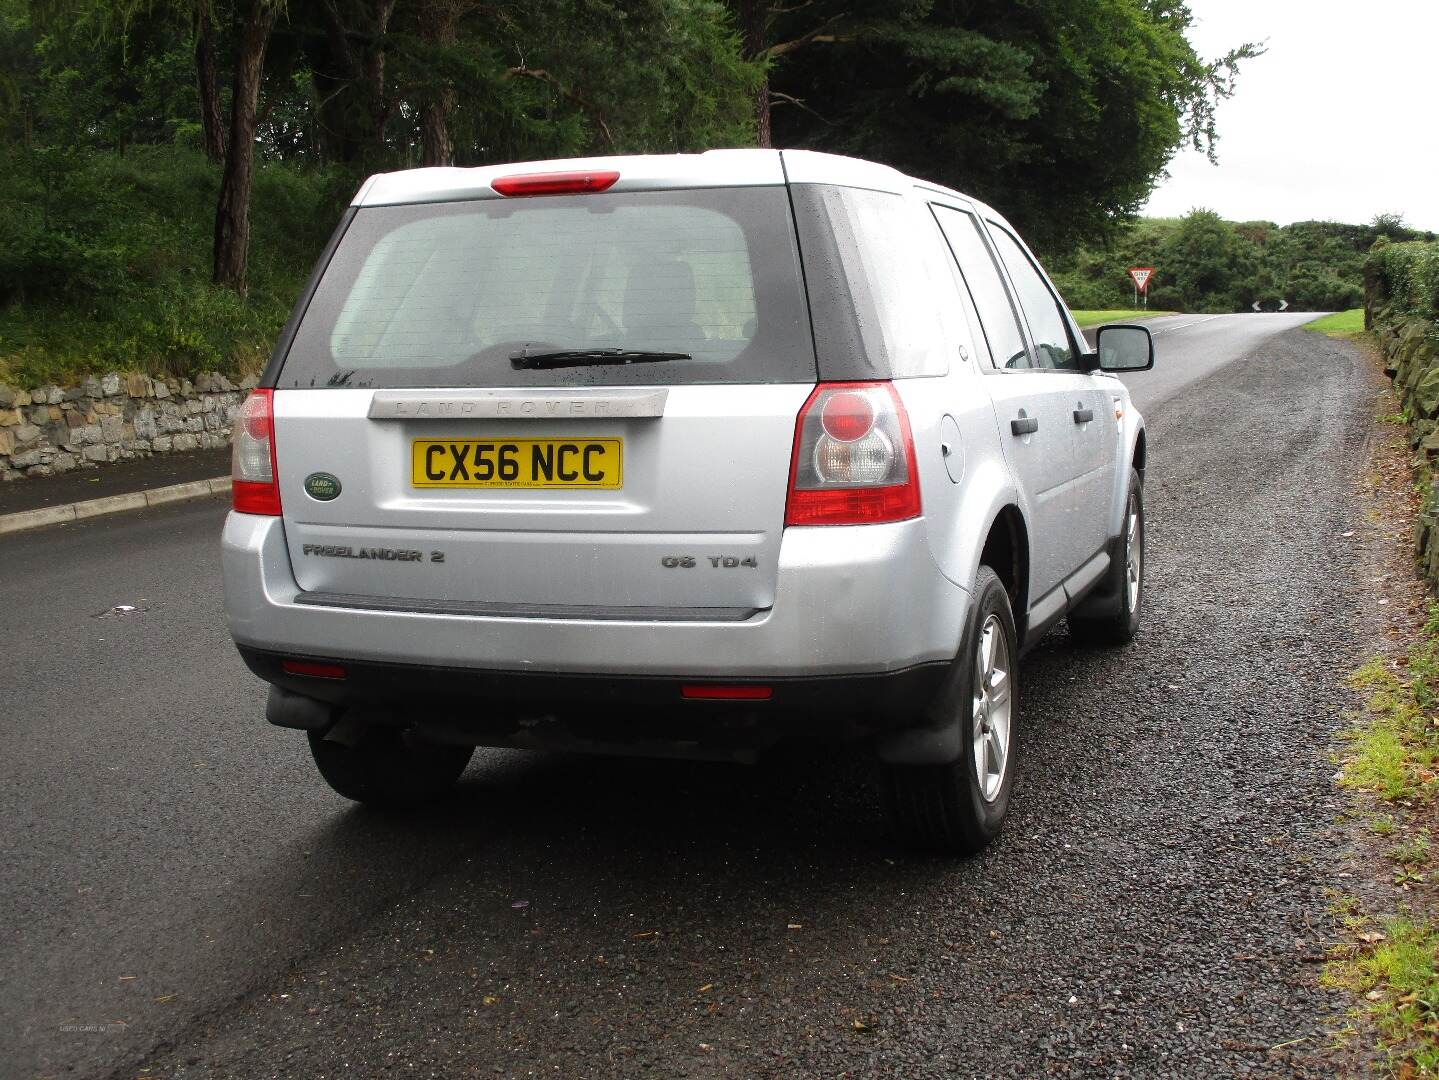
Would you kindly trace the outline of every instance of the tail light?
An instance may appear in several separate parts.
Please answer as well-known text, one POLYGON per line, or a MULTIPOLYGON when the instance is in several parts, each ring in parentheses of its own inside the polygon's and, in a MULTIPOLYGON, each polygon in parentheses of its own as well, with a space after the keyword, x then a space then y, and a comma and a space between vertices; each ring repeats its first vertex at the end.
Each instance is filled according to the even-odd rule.
POLYGON ((282 512, 277 476, 273 414, 273 390, 266 388, 253 390, 242 404, 235 419, 232 441, 232 488, 233 508, 239 512, 278 517, 282 512))
POLYGON ((919 483, 913 439, 904 405, 890 382, 819 383, 803 407, 797 420, 786 519, 786 525, 870 524, 903 520, 918 516, 921 509, 919 483))

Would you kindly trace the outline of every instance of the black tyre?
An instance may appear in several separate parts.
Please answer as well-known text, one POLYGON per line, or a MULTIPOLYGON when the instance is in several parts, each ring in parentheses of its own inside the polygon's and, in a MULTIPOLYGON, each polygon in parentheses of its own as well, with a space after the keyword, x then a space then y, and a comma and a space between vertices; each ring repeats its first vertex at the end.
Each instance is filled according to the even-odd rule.
POLYGON ((1142 481, 1138 470, 1131 468, 1128 494, 1123 529, 1109 575, 1098 596, 1088 601, 1068 617, 1071 638, 1078 644, 1085 646, 1109 646, 1126 644, 1134 638, 1139 628, 1143 591, 1145 527, 1142 481))
POLYGON ((884 765, 884 792, 890 825, 897 838, 906 845, 945 853, 970 854, 986 846, 1000 831, 1008 807, 1013 775, 1014 723, 1017 702, 1014 681, 1018 652, 1016 631, 1008 594, 996 574, 988 567, 979 568, 975 596, 956 669, 955 683, 944 706, 958 713, 962 751, 957 761, 938 765, 884 765))
POLYGON ((317 731, 309 734, 310 748, 318 770, 330 787, 342 796, 369 806, 394 808, 418 805, 436 798, 450 788, 463 772, 473 753, 473 747, 447 745, 425 742, 395 728, 375 726, 360 730, 353 741, 339 741, 317 731))

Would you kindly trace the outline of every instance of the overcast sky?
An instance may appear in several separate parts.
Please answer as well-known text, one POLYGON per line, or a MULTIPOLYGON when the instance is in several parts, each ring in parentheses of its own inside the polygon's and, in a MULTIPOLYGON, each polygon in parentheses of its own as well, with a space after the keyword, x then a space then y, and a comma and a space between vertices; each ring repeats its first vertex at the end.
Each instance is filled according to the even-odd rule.
POLYGON ((1218 167, 1189 149, 1176 156, 1143 212, 1152 216, 1178 216, 1199 205, 1232 220, 1268 220, 1283 224, 1312 218, 1365 224, 1380 212, 1401 212, 1410 225, 1439 232, 1439 0, 1365 0, 1359 3, 1319 0, 1187 0, 1197 22, 1189 37, 1206 60, 1246 41, 1267 41, 1267 53, 1242 67, 1236 94, 1218 109, 1218 167))

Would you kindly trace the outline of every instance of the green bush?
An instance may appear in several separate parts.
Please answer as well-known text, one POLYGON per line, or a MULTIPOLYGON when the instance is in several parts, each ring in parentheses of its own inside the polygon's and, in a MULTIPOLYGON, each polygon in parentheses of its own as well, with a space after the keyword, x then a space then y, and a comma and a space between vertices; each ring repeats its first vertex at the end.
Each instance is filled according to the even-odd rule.
POLYGON ((1077 271, 1054 273, 1054 283, 1068 306, 1075 310, 1116 310, 1130 307, 1129 298, 1120 296, 1119 292, 1105 283, 1092 279, 1077 271))
POLYGON ((0 380, 26 386, 72 381, 85 374, 118 369, 181 377, 208 369, 243 376, 261 365, 316 257, 357 183, 342 170, 306 170, 276 162, 260 166, 254 177, 249 297, 210 285, 210 252, 219 170, 195 149, 178 146, 139 146, 124 152, 16 148, 0 156, 0 380))

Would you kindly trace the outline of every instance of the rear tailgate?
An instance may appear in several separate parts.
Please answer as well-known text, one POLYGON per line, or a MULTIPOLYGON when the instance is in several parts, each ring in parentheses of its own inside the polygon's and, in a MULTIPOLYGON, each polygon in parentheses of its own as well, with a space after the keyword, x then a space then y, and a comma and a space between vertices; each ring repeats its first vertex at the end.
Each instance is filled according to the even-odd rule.
MULTIPOLYGON (((657 388, 661 415, 601 420, 594 409, 623 402, 634 391, 585 388, 565 396, 497 393, 499 401, 528 400, 543 408, 561 400, 587 415, 570 419, 372 419, 375 392, 366 390, 282 390, 275 395, 277 453, 288 542, 297 582, 306 592, 431 601, 456 612, 739 619, 773 603, 796 413, 812 387, 803 384, 657 388), (570 473, 583 480, 585 447, 618 441, 622 456, 621 487, 489 487, 476 485, 475 447, 495 447, 477 456, 494 462, 508 445, 528 467, 559 452, 570 473), (443 446, 446 487, 416 486, 415 444, 443 446), (306 490, 306 479, 317 473, 336 479, 339 494, 318 500, 306 490)), ((435 390, 426 398, 443 403, 447 392, 435 390)), ((321 496, 332 494, 328 480, 318 482, 321 496)))
POLYGON ((814 385, 816 366, 787 192, 780 185, 600 193, 360 208, 335 252, 274 381, 276 453, 289 549, 298 582, 314 602, 473 613, 611 618, 739 619, 773 604, 796 414, 814 385))

